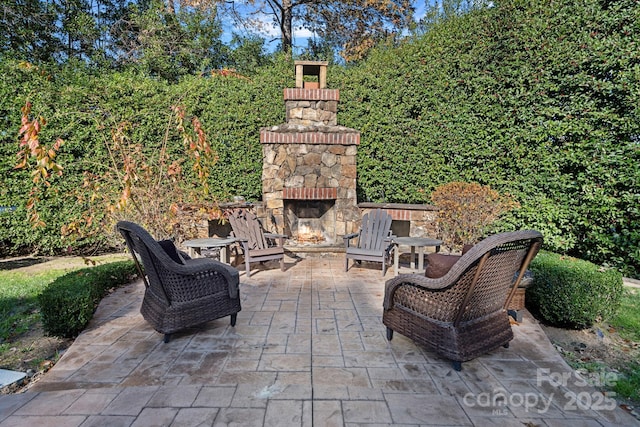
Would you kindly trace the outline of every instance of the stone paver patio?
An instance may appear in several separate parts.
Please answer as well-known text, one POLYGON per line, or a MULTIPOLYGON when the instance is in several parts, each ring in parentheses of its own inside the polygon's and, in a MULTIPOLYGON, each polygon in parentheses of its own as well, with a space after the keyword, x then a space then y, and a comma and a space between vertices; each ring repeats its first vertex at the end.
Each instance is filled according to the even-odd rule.
POLYGON ((144 288, 141 281, 120 289, 103 300, 89 328, 83 332, 50 372, 26 393, 0 396, 0 427, 39 426, 284 426, 494 426, 593 426, 638 425, 637 421, 576 375, 562 360, 533 318, 526 315, 523 323, 513 326, 515 337, 509 349, 501 349, 464 364, 461 372, 454 371, 449 363, 397 333, 389 343, 381 321, 384 281, 394 276, 391 270, 383 279, 378 264, 354 266, 345 274, 343 255, 287 260, 287 272, 281 272, 275 264, 260 267, 248 280, 241 272, 242 309, 235 328, 230 327, 227 317, 175 336, 168 344, 138 314, 144 288))

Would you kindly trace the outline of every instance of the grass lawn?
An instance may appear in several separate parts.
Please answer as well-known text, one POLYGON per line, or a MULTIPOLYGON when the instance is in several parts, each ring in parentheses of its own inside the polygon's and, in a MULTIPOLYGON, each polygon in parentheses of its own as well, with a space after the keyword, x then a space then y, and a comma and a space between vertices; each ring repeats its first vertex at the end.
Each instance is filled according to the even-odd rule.
POLYGON ((68 269, 51 269, 39 272, 4 270, 0 270, 0 368, 22 372, 33 373, 46 371, 59 357, 61 351, 68 347, 69 342, 53 337, 45 337, 42 330, 40 313, 37 296, 44 288, 58 277, 67 273, 68 269))
MULTIPOLYGON (((617 332, 621 337, 637 349, 640 344, 640 289, 632 288, 627 291, 623 297, 621 306, 616 315, 609 323, 617 332)), ((636 402, 640 402, 640 361, 637 360, 619 368, 622 374, 614 386, 614 391, 623 397, 628 398, 636 402)))
POLYGON ((37 300, 37 295, 50 283, 58 277, 69 271, 65 270, 52 270, 36 273, 16 272, 10 271, 0 271, 0 343, 1 341, 0 352, 10 344, 12 340, 29 330, 33 325, 39 321, 39 310, 37 300))
POLYGON ((633 341, 640 342, 640 289, 636 288, 627 288, 627 290, 623 296, 621 305, 615 317, 610 322, 611 326, 617 329, 618 333, 624 338, 633 341))

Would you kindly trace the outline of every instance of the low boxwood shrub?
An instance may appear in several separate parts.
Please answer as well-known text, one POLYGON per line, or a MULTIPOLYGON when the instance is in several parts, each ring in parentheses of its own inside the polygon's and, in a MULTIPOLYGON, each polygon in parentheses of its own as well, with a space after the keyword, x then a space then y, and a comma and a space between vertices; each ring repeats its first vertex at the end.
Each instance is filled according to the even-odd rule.
POLYGON ((135 265, 132 261, 121 261, 73 271, 58 278, 45 288, 38 297, 44 330, 49 335, 70 338, 76 337, 86 326, 91 319, 100 301, 110 289, 130 282, 137 273, 135 265))
POLYGON ((594 322, 608 318, 614 315, 620 304, 623 288, 622 274, 615 269, 606 269, 584 260, 545 251, 541 251, 533 261, 530 267, 534 277, 533 284, 527 289, 526 298, 528 308, 534 313, 539 314, 543 321, 555 326, 580 329, 592 326, 594 322))

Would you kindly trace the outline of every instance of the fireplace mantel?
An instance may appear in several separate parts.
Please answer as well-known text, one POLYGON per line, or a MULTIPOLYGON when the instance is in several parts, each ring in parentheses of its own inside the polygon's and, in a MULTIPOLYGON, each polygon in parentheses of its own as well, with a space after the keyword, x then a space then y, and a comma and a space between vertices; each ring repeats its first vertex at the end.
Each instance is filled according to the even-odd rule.
POLYGON ((337 188, 325 187, 323 188, 283 188, 283 199, 298 200, 336 200, 338 192, 337 188))

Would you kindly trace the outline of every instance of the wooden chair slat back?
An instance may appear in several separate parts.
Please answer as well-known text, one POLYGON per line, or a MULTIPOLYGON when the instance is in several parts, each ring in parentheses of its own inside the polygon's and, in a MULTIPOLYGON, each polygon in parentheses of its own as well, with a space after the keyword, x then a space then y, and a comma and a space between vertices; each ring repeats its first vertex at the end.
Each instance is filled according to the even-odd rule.
POLYGON ((364 249, 381 250, 385 244, 385 239, 390 236, 392 218, 383 210, 378 209, 368 213, 363 216, 361 231, 359 242, 359 248, 364 249))
POLYGON ((254 213, 244 209, 234 209, 229 216, 229 221, 236 237, 247 240, 249 250, 259 249, 266 249, 268 246, 264 233, 259 220, 254 213))

